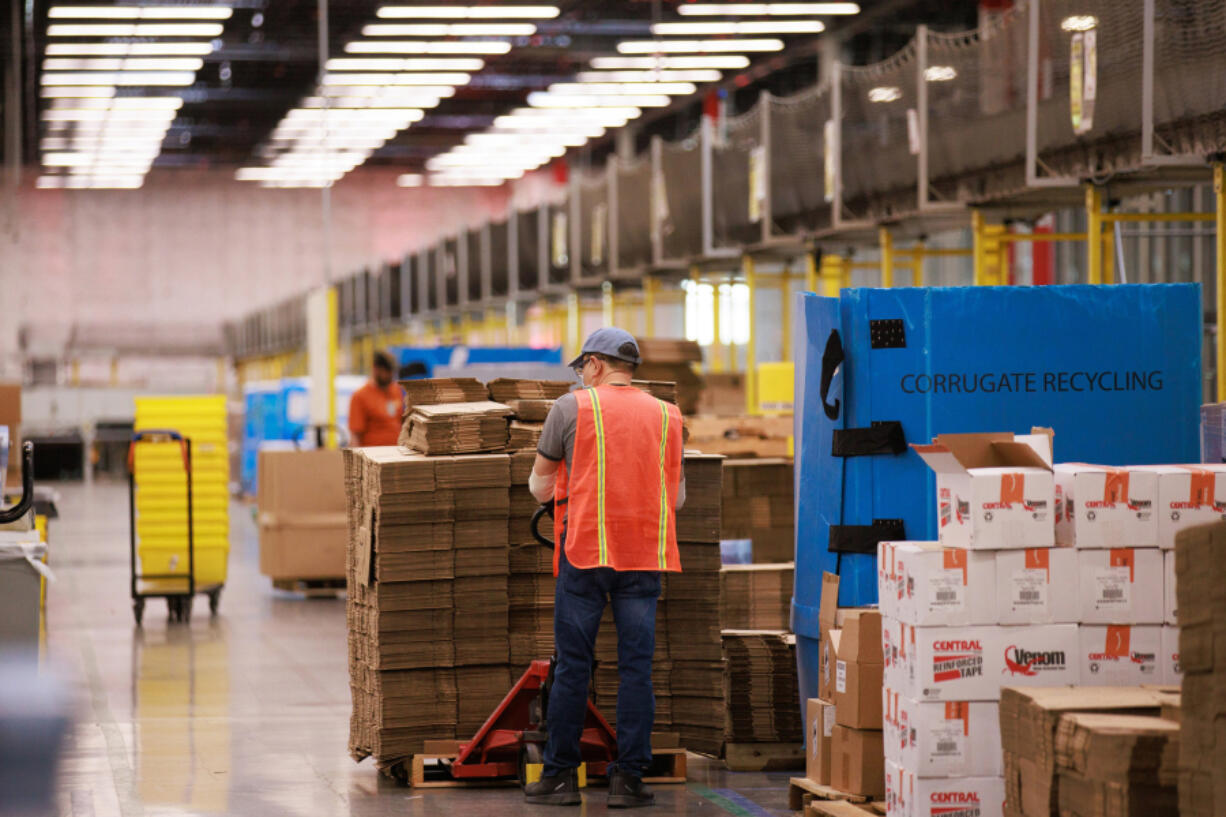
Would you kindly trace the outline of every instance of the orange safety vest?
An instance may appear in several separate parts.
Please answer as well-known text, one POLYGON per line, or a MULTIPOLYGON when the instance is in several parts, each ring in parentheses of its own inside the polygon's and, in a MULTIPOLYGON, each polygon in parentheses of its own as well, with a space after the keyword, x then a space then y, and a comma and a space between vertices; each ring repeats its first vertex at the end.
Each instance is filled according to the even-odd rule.
MULTIPOLYGON (((680 409, 631 386, 602 386, 574 392, 578 408, 571 467, 568 472, 565 462, 560 464, 555 490, 555 519, 555 543, 565 541, 567 560, 577 568, 611 567, 620 571, 682 571, 676 537, 675 506, 681 475, 683 445, 680 409)), ((554 570, 557 575, 560 551, 555 549, 554 570)))

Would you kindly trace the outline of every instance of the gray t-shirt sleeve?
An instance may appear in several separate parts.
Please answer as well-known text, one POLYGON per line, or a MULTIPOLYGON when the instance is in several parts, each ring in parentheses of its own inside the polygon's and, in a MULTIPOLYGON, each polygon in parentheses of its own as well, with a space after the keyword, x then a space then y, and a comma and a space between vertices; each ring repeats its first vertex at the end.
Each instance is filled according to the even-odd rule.
POLYGON ((577 402, 572 392, 557 399, 546 418, 538 444, 537 452, 548 459, 555 461, 565 460, 568 470, 571 466, 577 418, 577 402))

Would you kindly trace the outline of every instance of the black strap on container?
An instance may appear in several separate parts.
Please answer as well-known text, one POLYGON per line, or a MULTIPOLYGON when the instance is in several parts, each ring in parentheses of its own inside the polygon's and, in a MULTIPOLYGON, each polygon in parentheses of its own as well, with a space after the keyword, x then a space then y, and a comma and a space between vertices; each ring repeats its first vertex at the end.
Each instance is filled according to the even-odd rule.
POLYGON ((906 541, 903 519, 875 519, 871 525, 830 525, 828 551, 838 553, 857 553, 875 555, 877 551, 877 545, 883 541, 906 541))
POLYGON ((832 446, 832 455, 838 457, 853 457, 879 455, 896 455, 904 453, 908 448, 901 421, 873 421, 870 428, 835 429, 833 433, 832 446))

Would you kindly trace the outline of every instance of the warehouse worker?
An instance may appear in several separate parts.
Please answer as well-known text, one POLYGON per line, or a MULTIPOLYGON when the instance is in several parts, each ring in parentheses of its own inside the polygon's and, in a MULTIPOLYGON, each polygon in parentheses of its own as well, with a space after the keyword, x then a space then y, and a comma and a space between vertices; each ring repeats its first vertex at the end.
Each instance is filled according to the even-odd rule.
POLYGON ((372 373, 372 379, 355 392, 351 398, 348 423, 353 446, 375 446, 396 445, 401 431, 405 394, 401 386, 393 380, 398 365, 394 357, 386 351, 379 351, 374 354, 372 373))
POLYGON ((585 387, 557 400, 547 416, 529 485, 538 501, 555 500, 555 629, 556 669, 548 702, 546 747, 541 780, 524 787, 529 803, 575 805, 581 802, 577 772, 581 762, 580 738, 586 716, 588 688, 596 638, 606 601, 611 601, 617 633, 620 682, 617 703, 618 758, 609 773, 608 806, 618 808, 652 805, 654 797, 641 780, 651 762, 651 734, 654 718, 652 675, 657 601, 661 591, 661 571, 681 571, 675 528, 675 510, 684 500, 682 469, 682 420, 678 409, 630 385, 641 356, 633 336, 619 328, 602 328, 589 337, 572 365, 585 387))

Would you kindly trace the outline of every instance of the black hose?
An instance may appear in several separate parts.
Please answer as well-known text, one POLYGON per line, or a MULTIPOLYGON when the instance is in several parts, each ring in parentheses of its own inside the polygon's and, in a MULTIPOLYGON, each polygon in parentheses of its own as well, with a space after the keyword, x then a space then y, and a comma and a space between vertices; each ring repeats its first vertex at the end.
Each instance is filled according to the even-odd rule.
POLYGON ((33 443, 27 440, 22 447, 22 495, 19 501, 11 508, 0 510, 0 524, 5 524, 16 521, 24 516, 32 506, 34 501, 33 470, 33 443))

